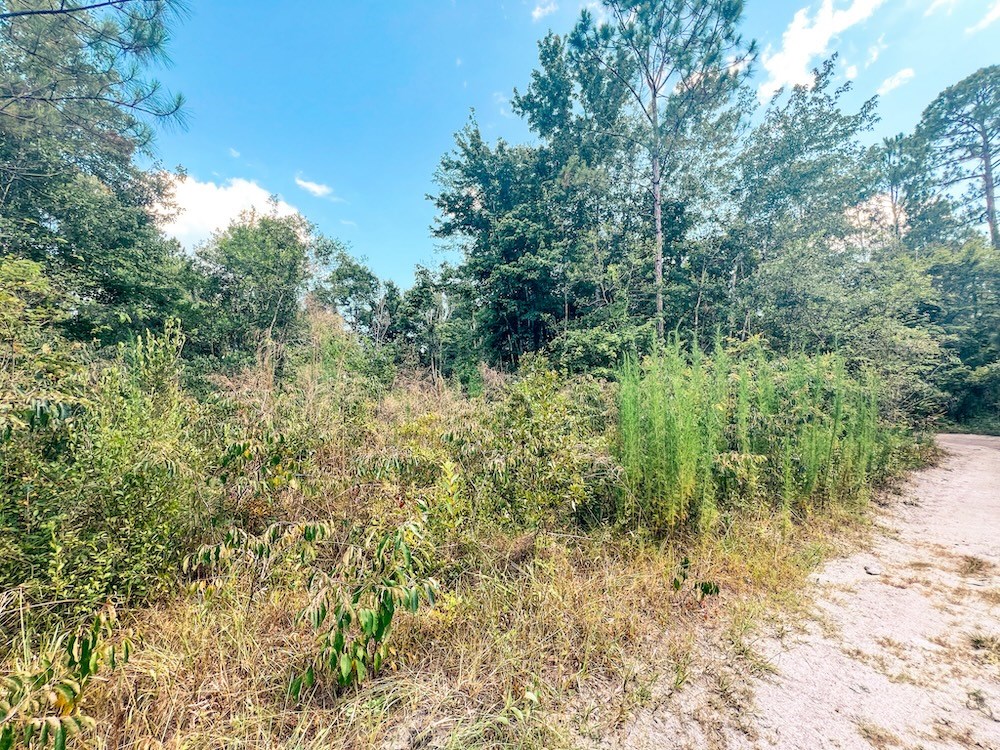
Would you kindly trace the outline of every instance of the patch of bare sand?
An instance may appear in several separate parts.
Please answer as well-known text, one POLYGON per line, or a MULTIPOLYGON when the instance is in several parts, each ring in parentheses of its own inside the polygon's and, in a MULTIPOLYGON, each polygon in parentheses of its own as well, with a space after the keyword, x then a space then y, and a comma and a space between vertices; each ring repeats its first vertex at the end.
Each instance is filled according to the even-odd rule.
POLYGON ((688 689, 657 691, 660 697, 593 745, 636 749, 701 748, 804 750, 890 748, 980 748, 1000 750, 1000 438, 965 435, 941 435, 938 442, 948 455, 939 465, 914 474, 898 501, 880 519, 885 528, 866 551, 826 564, 815 576, 815 615, 783 632, 776 628, 753 643, 765 666, 749 679, 726 661, 732 655, 720 654, 716 663, 707 663, 688 689))

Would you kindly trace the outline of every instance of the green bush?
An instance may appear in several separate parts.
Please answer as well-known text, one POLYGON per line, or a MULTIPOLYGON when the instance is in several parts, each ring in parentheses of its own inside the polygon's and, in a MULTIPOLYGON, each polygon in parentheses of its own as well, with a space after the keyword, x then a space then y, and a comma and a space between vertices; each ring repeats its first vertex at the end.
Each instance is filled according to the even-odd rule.
POLYGON ((603 396, 594 381, 566 381, 549 368, 545 358, 527 358, 517 378, 507 386, 483 416, 485 430, 455 458, 465 466, 465 475, 472 488, 475 511, 512 526, 548 526, 576 519, 588 522, 602 519, 613 505, 617 473, 606 437, 607 404, 601 402, 603 396))
POLYGON ((88 614, 106 600, 129 602, 143 599, 162 589, 197 533, 199 522, 213 509, 213 490, 205 479, 208 458, 199 438, 199 406, 181 391, 178 381, 178 355, 184 339, 174 325, 161 336, 148 335, 121 349, 117 359, 94 372, 81 400, 59 418, 29 423, 0 442, 0 528, 6 543, 0 566, 0 589, 20 588, 30 602, 59 602, 38 612, 88 614))
POLYGON ((207 568, 249 577, 255 590, 267 585, 283 567, 299 572, 298 580, 305 579, 309 603, 300 611, 297 619, 307 621, 317 633, 317 651, 304 671, 291 677, 290 692, 296 698, 322 675, 332 676, 340 687, 358 684, 379 671, 390 656, 388 642, 397 610, 416 612, 422 600, 432 604, 439 584, 427 574, 430 552, 424 536, 423 518, 392 527, 347 525, 333 521, 273 525, 256 537, 236 528, 230 531, 222 543, 203 547, 184 563, 190 569, 207 568))
POLYGON ((74 632, 65 632, 55 637, 38 653, 0 677, 0 750, 16 748, 51 748, 65 750, 68 739, 92 730, 96 722, 82 710, 89 684, 102 669, 113 669, 128 660, 132 645, 129 636, 115 633, 115 609, 106 605, 89 622, 74 632))
POLYGON ((995 362, 974 369, 969 373, 965 383, 964 409, 960 414, 963 421, 963 425, 979 431, 994 434, 1000 434, 1000 362, 995 362))

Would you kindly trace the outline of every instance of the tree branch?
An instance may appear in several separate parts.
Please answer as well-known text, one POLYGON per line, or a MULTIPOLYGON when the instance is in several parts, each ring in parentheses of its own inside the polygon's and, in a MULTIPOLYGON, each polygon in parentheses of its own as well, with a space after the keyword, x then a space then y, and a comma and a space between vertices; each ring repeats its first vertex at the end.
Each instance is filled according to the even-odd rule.
POLYGON ((68 15, 79 12, 87 11, 109 6, 120 6, 132 2, 136 0, 104 0, 104 1, 82 6, 68 7, 62 6, 58 8, 12 11, 0 13, 0 20, 5 20, 18 17, 48 15, 68 15))

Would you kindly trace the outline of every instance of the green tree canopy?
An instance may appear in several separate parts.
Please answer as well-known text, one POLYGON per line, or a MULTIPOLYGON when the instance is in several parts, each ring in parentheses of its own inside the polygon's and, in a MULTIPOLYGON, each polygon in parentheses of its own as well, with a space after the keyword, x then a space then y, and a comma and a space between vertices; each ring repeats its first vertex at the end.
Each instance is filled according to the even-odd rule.
POLYGON ((314 231, 314 227, 298 214, 280 217, 273 208, 270 213, 244 212, 225 229, 217 233, 197 251, 197 259, 206 278, 203 290, 206 341, 215 353, 253 350, 264 337, 285 342, 297 331, 301 320, 302 302, 310 281, 315 278, 320 267, 326 264, 335 250, 334 244, 314 231))

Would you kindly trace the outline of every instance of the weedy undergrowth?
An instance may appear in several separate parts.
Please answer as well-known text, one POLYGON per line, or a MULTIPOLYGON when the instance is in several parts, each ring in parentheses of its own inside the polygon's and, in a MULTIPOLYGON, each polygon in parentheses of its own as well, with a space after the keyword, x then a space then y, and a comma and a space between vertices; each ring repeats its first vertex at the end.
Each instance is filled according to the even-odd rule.
POLYGON ((237 529, 231 530, 223 542, 205 547, 184 562, 187 569, 203 566, 232 571, 242 570, 252 576, 255 586, 264 586, 277 567, 288 562, 307 573, 308 604, 298 613, 298 620, 308 622, 318 634, 317 650, 308 666, 290 679, 289 693, 296 699, 322 675, 332 675, 341 688, 362 682, 380 670, 390 655, 388 640, 396 612, 401 609, 416 613, 422 601, 433 604, 439 584, 427 574, 427 555, 422 521, 409 520, 393 528, 349 529, 345 537, 342 524, 331 522, 320 523, 274 524, 258 537, 237 529), (336 547, 339 555, 328 563, 329 547, 336 547))
POLYGON ((854 502, 865 497, 873 484, 890 473, 896 449, 903 443, 898 432, 881 422, 878 403, 879 383, 872 374, 850 375, 842 358, 835 354, 770 357, 755 343, 733 354, 718 343, 710 357, 693 344, 689 353, 678 337, 643 361, 628 360, 620 374, 618 455, 626 473, 626 490, 620 510, 621 521, 662 534, 686 525, 707 531, 723 515, 764 507, 787 517, 804 515, 825 504, 854 502))

